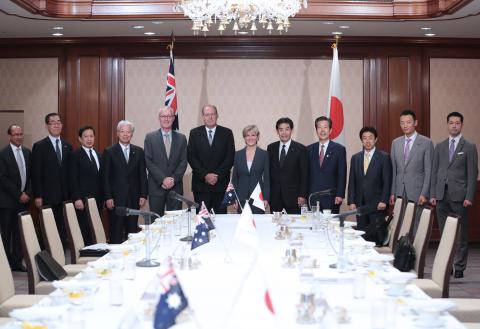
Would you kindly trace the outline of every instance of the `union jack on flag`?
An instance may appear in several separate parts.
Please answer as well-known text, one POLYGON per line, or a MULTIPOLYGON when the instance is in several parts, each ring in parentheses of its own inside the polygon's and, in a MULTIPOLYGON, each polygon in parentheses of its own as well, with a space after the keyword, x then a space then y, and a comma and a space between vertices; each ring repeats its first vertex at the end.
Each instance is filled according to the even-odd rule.
POLYGON ((170 53, 169 70, 167 76, 167 82, 166 93, 165 106, 170 106, 173 110, 175 115, 175 119, 172 126, 173 131, 179 129, 177 106, 176 83, 174 69, 174 58, 172 49, 170 49, 170 53))

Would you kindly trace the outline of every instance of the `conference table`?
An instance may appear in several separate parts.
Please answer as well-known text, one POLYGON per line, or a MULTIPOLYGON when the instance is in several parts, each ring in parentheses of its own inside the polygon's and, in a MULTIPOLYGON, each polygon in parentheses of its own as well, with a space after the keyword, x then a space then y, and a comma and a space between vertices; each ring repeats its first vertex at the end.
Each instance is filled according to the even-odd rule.
MULTIPOLYGON (((320 221, 300 216, 284 216, 282 226, 272 222, 272 215, 254 215, 258 244, 254 246, 236 238, 235 232, 240 215, 216 215, 215 222, 216 229, 211 232, 210 242, 190 251, 190 243, 179 241, 187 232, 188 218, 184 215, 152 226, 150 232, 152 239, 152 257, 162 264, 157 268, 136 267, 134 277, 121 266, 113 267, 105 277, 94 280, 96 288, 84 299, 67 307, 61 318, 53 321, 49 328, 152 328, 154 315, 159 295, 162 291, 161 276, 168 268, 169 256, 189 305, 177 318, 176 328, 224 329, 231 328, 357 328, 465 328, 462 324, 446 312, 437 313, 434 320, 424 321, 419 309, 434 302, 417 287, 409 283, 399 295, 388 283, 388 276, 398 276, 399 272, 372 248, 363 247, 362 238, 349 235, 345 241, 346 269, 341 272, 330 266, 338 261, 338 228, 333 224, 317 225, 320 221), (288 225, 290 235, 284 234, 288 225)), ((137 252, 132 253, 137 260, 145 257, 143 245, 133 243, 143 235, 137 235, 123 245, 137 252)), ((124 252, 114 256, 107 255, 97 261, 108 263, 123 262, 124 252)), ((57 291, 42 304, 56 304, 57 291)), ((73 280, 82 281, 82 274, 73 280)))

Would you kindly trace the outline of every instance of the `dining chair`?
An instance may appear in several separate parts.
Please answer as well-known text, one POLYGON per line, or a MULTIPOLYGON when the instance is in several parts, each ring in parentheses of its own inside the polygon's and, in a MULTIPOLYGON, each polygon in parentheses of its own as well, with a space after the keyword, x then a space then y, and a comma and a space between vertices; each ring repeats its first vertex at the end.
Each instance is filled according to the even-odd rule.
POLYGON ((92 237, 92 243, 105 243, 107 242, 105 233, 95 198, 87 198, 85 203, 86 207, 87 216, 89 223, 90 228, 92 237))
POLYGON ((401 197, 397 197, 394 204, 394 208, 392 213, 393 217, 390 223, 388 231, 389 238, 388 245, 380 247, 375 247, 376 250, 381 253, 393 253, 393 249, 397 241, 400 228, 400 225, 402 221, 403 207, 403 200, 401 197))
POLYGON ((421 279, 424 278, 424 274, 425 260, 431 235, 433 220, 432 207, 425 206, 422 211, 419 224, 415 236, 413 243, 413 247, 415 250, 416 257, 413 271, 417 273, 417 277, 421 279))

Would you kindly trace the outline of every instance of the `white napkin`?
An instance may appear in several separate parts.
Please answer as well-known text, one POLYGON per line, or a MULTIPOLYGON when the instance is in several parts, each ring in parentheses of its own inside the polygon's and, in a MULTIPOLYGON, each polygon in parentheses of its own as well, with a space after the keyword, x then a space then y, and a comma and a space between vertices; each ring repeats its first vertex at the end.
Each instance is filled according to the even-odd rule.
POLYGON ((109 249, 109 245, 105 243, 98 243, 96 244, 95 244, 87 246, 84 247, 83 250, 105 250, 109 249))
POLYGON ((65 281, 61 280, 63 281, 53 281, 52 283, 55 288, 59 289, 74 290, 93 289, 99 284, 99 280, 71 280, 65 281))
POLYGON ((56 306, 34 306, 26 308, 16 309, 9 313, 10 317, 23 321, 34 321, 49 320, 53 320, 57 319, 67 312, 67 311, 71 305, 60 305, 56 306))

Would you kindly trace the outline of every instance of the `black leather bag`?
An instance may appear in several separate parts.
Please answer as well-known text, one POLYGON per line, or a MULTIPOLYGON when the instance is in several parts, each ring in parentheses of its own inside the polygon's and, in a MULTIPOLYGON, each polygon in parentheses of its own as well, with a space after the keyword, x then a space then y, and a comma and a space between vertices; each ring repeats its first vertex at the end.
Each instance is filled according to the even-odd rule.
POLYGON ((383 219, 370 223, 367 227, 363 236, 366 241, 376 242, 376 246, 385 246, 388 242, 388 225, 392 219, 391 215, 387 220, 383 219))
POLYGON ((35 255, 35 259, 39 273, 42 279, 47 281, 51 281, 60 280, 67 276, 67 272, 63 268, 48 252, 44 250, 45 251, 41 251, 35 255))
POLYGON ((393 263, 394 267, 403 272, 407 272, 413 269, 415 263, 416 255, 415 250, 412 244, 408 235, 403 236, 398 240, 394 256, 394 261, 393 263))
POLYGON ((101 257, 108 253, 109 251, 109 249, 80 249, 79 252, 80 257, 101 257))

